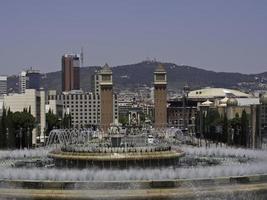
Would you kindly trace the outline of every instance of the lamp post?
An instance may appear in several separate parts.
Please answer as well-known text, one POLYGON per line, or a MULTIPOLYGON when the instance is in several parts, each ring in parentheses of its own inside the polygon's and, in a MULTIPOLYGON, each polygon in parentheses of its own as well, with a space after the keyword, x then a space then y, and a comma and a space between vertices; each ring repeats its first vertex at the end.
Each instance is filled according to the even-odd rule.
POLYGON ((28 142, 27 141, 28 145, 28 150, 30 147, 30 128, 28 126, 27 131, 27 140, 28 142))
POLYGON ((22 149, 22 127, 20 127, 19 135, 20 143, 20 149, 22 149))
POLYGON ((186 115, 185 117, 186 113, 186 102, 188 98, 189 88, 188 84, 187 86, 186 84, 183 89, 183 127, 184 131, 186 130, 187 126, 186 119, 186 115))
POLYGON ((6 147, 9 148, 9 130, 10 129, 6 128, 6 147))

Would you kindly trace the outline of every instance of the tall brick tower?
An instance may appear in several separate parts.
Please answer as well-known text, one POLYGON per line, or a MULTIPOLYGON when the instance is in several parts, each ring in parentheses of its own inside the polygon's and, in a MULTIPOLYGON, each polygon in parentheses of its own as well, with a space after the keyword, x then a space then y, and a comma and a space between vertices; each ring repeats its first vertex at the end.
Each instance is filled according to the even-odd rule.
POLYGON ((154 73, 154 97, 155 117, 155 128, 162 128, 166 127, 167 123, 167 92, 166 88, 167 84, 167 77, 166 72, 163 66, 163 65, 160 64, 156 69, 154 73))
POLYGON ((80 90, 80 55, 76 54, 64 54, 62 57, 62 91, 80 90))
POLYGON ((107 132, 108 128, 109 128, 111 123, 113 123, 113 90, 112 71, 111 69, 106 63, 102 68, 99 73, 100 95, 100 108, 101 112, 100 117, 100 125, 104 132, 107 132))

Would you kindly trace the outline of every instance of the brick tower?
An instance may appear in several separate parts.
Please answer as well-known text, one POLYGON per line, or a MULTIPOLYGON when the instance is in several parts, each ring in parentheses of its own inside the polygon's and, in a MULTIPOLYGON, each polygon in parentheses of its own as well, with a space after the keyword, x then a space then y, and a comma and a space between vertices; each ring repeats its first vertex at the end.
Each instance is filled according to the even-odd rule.
POLYGON ((105 64, 100 71, 99 75, 100 93, 100 111, 101 109, 100 118, 100 125, 104 132, 107 132, 108 128, 109 128, 111 123, 113 123, 113 88, 112 75, 112 71, 110 67, 106 64, 105 64))
POLYGON ((167 77, 166 72, 163 66, 163 65, 160 64, 156 69, 154 73, 154 97, 155 117, 155 128, 162 128, 166 127, 167 123, 167 92, 166 88, 167 84, 167 77))

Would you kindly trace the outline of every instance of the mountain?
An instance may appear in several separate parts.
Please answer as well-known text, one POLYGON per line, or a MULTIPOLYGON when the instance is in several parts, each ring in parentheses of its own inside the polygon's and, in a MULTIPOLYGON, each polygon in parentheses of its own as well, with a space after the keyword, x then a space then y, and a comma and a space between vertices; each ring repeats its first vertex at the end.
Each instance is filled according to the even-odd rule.
MULTIPOLYGON (((171 89, 180 89, 187 83, 192 89, 210 86, 211 87, 240 88, 247 89, 259 89, 260 85, 267 85, 267 72, 256 74, 248 74, 224 72, 218 72, 210 71, 194 67, 182 65, 178 65, 171 63, 161 63, 164 65, 167 72, 168 86, 171 89)), ((145 61, 139 63, 112 67, 113 73, 113 80, 116 88, 128 88, 132 89, 142 85, 152 86, 153 78, 153 72, 159 63, 152 61, 145 61)), ((46 73, 42 78, 41 84, 46 90, 51 89, 61 90, 61 71, 56 72, 46 73)), ((91 67, 83 67, 80 71, 81 88, 85 91, 90 91, 91 85, 91 77, 99 66, 93 66, 91 67)), ((8 87, 16 91, 16 83, 17 77, 13 76, 8 78, 8 87)))

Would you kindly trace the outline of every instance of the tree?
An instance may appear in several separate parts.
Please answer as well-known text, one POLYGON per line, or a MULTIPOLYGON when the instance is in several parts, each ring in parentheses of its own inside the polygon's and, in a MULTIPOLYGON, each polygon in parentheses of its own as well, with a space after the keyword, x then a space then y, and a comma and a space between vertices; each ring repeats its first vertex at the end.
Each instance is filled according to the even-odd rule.
POLYGON ((10 133, 10 141, 12 145, 12 146, 19 147, 22 145, 22 147, 31 147, 32 145, 32 131, 34 128, 36 124, 35 122, 35 118, 25 109, 23 112, 16 112, 11 114, 10 119, 11 123, 9 124, 12 125, 8 128, 11 130, 10 133))
POLYGON ((6 138, 7 140, 6 135, 6 121, 7 115, 6 117, 7 112, 6 114, 6 110, 3 106, 2 116, 0 122, 0 147, 1 149, 5 148, 7 143, 6 138))
POLYGON ((29 146, 30 148, 32 141, 32 131, 35 126, 35 118, 25 109, 24 108, 22 112, 16 112, 14 113, 10 111, 10 108, 6 113, 6 109, 3 109, 3 114, 0 123, 0 140, 1 138, 0 147, 3 148, 15 148, 20 146, 24 147, 29 146))
POLYGON ((228 120, 226 114, 225 114, 223 118, 222 131, 222 138, 221 142, 226 143, 228 142, 228 128, 229 130, 228 120))
POLYGON ((50 109, 46 115, 46 122, 47 128, 46 130, 48 135, 52 129, 53 130, 54 128, 58 128, 60 127, 60 123, 59 118, 57 115, 53 114, 53 113, 50 109))
POLYGON ((220 115, 218 111, 215 109, 209 109, 205 118, 204 124, 205 122, 205 126, 206 132, 205 130, 206 138, 215 141, 213 140, 218 140, 218 133, 216 133, 216 129, 218 125, 221 125, 222 120, 220 115))
POLYGON ((241 143, 240 143, 241 145, 246 147, 248 142, 249 125, 249 122, 246 111, 244 110, 242 111, 241 120, 241 132, 240 137, 241 143))
POLYGON ((72 115, 68 114, 65 113, 63 118, 62 121, 62 128, 69 128, 67 129, 71 128, 72 124, 71 123, 71 116, 72 115))
POLYGON ((237 112, 235 116, 232 120, 231 118, 230 124, 232 129, 233 127, 234 131, 234 136, 233 141, 234 145, 240 145, 241 143, 240 132, 241 124, 241 120, 238 113, 237 112))
POLYGON ((200 129, 201 125, 201 119, 200 118, 202 117, 200 112, 197 112, 195 122, 195 129, 196 137, 199 138, 201 137, 200 133, 201 135, 201 127, 200 129))
POLYGON ((120 123, 124 126, 129 123, 128 121, 128 117, 126 116, 119 116, 119 123, 120 123))

